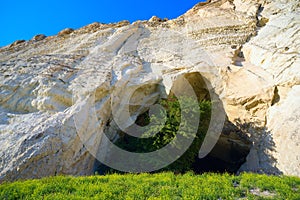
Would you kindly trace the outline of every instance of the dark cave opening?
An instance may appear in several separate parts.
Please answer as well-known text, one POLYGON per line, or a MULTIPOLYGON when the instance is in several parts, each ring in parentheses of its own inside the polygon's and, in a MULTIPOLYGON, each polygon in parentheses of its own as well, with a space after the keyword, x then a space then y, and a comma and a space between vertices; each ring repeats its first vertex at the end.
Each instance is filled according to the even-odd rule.
MULTIPOLYGON (((240 168, 243 163, 245 163, 247 157, 250 151, 252 144, 248 137, 236 126, 231 122, 226 117, 222 131, 220 136, 217 142, 211 151, 205 157, 201 159, 197 157, 192 165, 192 169, 195 173, 214 172, 222 173, 226 172, 231 173, 236 173, 240 168)), ((199 72, 185 74, 184 77, 189 81, 198 97, 198 101, 207 100, 211 101, 210 95, 216 95, 212 89, 209 90, 208 88, 212 88, 209 81, 203 77, 199 72)), ((176 87, 176 83, 174 86, 176 87)))
POLYGON ((232 173, 236 173, 240 168, 243 163, 245 163, 247 155, 249 154, 252 144, 245 134, 241 131, 235 125, 228 121, 226 121, 221 135, 218 141, 215 145, 211 152, 205 157, 201 159, 197 158, 193 166, 195 173, 212 172, 216 172, 221 173, 225 172, 232 173))
MULTIPOLYGON (((214 172, 221 173, 225 172, 232 173, 236 173, 244 162, 246 161, 246 158, 250 151, 251 143, 245 134, 237 127, 232 123, 226 119, 220 136, 217 142, 211 151, 203 158, 199 159, 197 154, 184 153, 179 159, 165 168, 164 168, 155 172, 166 171, 174 171, 174 173, 184 173, 185 169, 180 171, 175 165, 182 165, 182 162, 193 162, 191 163, 183 163, 192 167, 186 168, 195 172, 194 173, 198 174, 206 172, 214 172), (182 159, 183 156, 191 156, 195 157, 191 159, 182 159)), ((202 77, 200 73, 196 72, 184 74, 184 78, 187 79, 189 83, 192 87, 196 94, 199 102, 204 101, 211 101, 210 96, 213 92, 208 90, 208 86, 209 82, 202 77)), ((145 140, 143 140, 127 135, 121 131, 117 134, 120 136, 117 142, 119 147, 132 152, 146 152, 144 148, 145 144, 145 140)), ((112 172, 124 173, 110 168, 98 162, 95 163, 95 171, 100 174, 104 174, 112 172)), ((146 111, 138 116, 135 123, 140 126, 146 126, 149 122, 149 113, 146 111)), ((187 151, 192 147, 194 152, 196 147, 198 152, 202 144, 197 141, 191 145, 187 151)), ((173 86, 185 90, 181 85, 180 82, 175 82, 173 86)), ((171 92, 169 96, 173 95, 171 92)), ((160 149, 163 146, 159 146, 160 149)))

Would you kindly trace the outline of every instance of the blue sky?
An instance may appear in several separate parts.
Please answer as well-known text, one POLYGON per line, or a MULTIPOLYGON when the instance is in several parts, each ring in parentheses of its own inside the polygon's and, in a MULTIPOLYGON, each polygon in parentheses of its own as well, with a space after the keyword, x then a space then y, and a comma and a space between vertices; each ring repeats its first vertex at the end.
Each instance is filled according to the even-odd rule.
POLYGON ((148 19, 152 16, 155 15, 162 18, 166 17, 170 19, 178 17, 192 7, 202 0, 152 0, 148 1, 138 0, 108 0, 104 1, 100 0, 71 1, 67 0, 38 1, 34 0, 22 0, 18 1, 12 0, 2 0, 0 3, 0 46, 4 46, 11 43, 16 40, 21 39, 29 40, 36 34, 54 35, 61 30, 68 27, 76 29, 96 21, 106 23, 115 22, 127 19, 131 22, 138 20, 148 19))

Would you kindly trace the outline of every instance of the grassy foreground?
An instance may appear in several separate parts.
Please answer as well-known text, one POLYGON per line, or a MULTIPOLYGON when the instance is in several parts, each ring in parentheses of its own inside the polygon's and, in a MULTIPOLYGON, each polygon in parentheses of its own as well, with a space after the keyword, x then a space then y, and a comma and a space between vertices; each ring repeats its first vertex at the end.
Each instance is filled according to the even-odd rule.
POLYGON ((77 177, 63 176, 52 177, 35 180, 19 181, 11 183, 4 183, 0 185, 0 199, 73 199, 144 199, 170 199, 174 200, 179 199, 185 199, 189 200, 196 199, 288 199, 300 199, 300 178, 283 176, 272 176, 244 173, 239 176, 235 176, 227 174, 214 174, 210 173, 199 175, 195 175, 192 173, 187 173, 183 175, 175 175, 172 173, 162 173, 158 174, 141 174, 137 175, 133 174, 119 175, 115 174, 103 176, 77 177))

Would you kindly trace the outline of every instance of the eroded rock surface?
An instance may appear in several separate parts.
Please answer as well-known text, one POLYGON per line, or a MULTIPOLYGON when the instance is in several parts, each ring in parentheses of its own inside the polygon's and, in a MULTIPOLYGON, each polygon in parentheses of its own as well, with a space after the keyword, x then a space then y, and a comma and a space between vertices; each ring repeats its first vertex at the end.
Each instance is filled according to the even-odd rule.
MULTIPOLYGON (((299 126, 300 106, 299 102, 300 64, 299 46, 300 34, 300 6, 298 1, 278 0, 271 1, 265 0, 236 0, 232 1, 218 0, 207 3, 200 3, 183 15, 173 20, 160 20, 140 21, 130 24, 126 21, 114 24, 94 23, 80 29, 38 40, 22 41, 0 49, 0 181, 24 178, 35 178, 60 174, 84 175, 93 173, 95 160, 88 148, 98 146, 99 138, 90 135, 95 129, 114 138, 118 129, 117 125, 112 122, 112 112, 126 106, 123 101, 128 95, 132 94, 130 105, 133 109, 132 115, 134 119, 164 94, 168 94, 176 77, 185 74, 198 72, 208 80, 213 90, 222 101, 229 121, 239 128, 252 144, 250 152, 241 170, 269 173, 281 173, 300 176, 300 137, 299 126), (89 119, 95 117, 94 113, 84 113, 85 106, 94 108, 99 124, 90 124, 89 119), (74 115, 82 130, 78 130, 74 115), (94 101, 89 100, 89 96, 95 96, 94 101), (84 139, 78 132, 84 133, 84 139)), ((129 120, 125 125, 130 126, 133 122, 129 120)))

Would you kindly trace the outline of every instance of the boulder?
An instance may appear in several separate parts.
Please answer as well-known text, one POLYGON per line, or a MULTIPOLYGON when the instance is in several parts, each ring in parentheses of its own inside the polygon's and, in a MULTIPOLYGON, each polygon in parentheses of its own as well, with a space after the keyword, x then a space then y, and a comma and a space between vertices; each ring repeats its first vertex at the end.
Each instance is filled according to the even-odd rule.
POLYGON ((32 39, 34 41, 40 41, 46 38, 47 36, 43 34, 37 34, 39 35, 35 35, 32 39))
POLYGON ((27 42, 24 40, 16 40, 16 41, 12 43, 9 47, 13 47, 21 44, 27 42))
POLYGON ((58 33, 58 36, 63 36, 71 34, 74 30, 75 29, 69 28, 65 28, 67 29, 64 29, 58 33))

